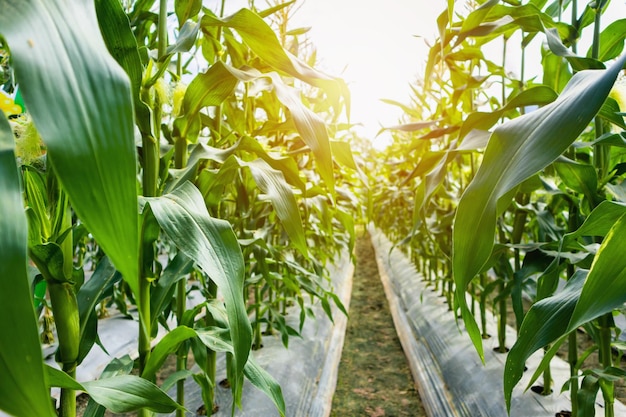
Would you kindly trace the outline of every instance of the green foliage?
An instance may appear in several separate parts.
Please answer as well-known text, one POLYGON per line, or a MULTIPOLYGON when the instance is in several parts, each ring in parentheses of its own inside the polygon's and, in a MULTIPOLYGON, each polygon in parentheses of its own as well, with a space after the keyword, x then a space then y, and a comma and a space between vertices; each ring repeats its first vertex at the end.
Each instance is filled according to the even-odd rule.
POLYGON ((301 307, 300 329, 306 318, 305 295, 320 299, 329 315, 331 302, 346 310, 333 292, 324 268, 342 248, 354 245, 354 217, 351 212, 357 201, 350 188, 358 168, 338 121, 350 102, 344 82, 313 69, 314 60, 298 53, 297 42, 306 30, 285 31, 293 2, 279 3, 260 13, 245 8, 228 18, 219 18, 198 1, 162 2, 156 14, 153 1, 137 1, 127 5, 116 0, 76 1, 54 4, 38 0, 0 1, 0 33, 10 49, 10 70, 15 72, 29 112, 14 121, 20 152, 21 180, 17 174, 11 131, 2 127, 3 188, 12 199, 4 201, 3 234, 10 274, 18 281, 0 312, 33 324, 13 331, 14 322, 1 321, 3 335, 12 334, 19 350, 2 349, 2 364, 16 377, 0 395, 0 408, 17 415, 49 415, 48 387, 62 386, 60 416, 75 416, 75 390, 87 390, 92 400, 85 415, 102 415, 105 407, 115 412, 138 410, 141 417, 153 411, 184 413, 182 379, 189 375, 185 358, 191 346, 204 374, 198 377, 208 409, 212 408, 216 351, 229 354, 228 375, 236 403, 240 403, 244 376, 268 395, 283 416, 286 408, 279 385, 249 357, 253 336, 261 336, 260 322, 280 331, 284 343, 297 332, 284 324, 288 306, 301 307), (129 376, 128 361, 113 362, 97 381, 75 382, 75 370, 98 340, 97 314, 113 304, 125 315, 134 302, 139 312, 138 377, 129 376), (48 380, 44 377, 29 285, 45 280, 60 342, 56 358, 64 372, 48 369, 48 380), (177 372, 160 389, 151 382, 168 354, 177 354, 177 372), (152 337, 171 315, 179 324, 151 350, 152 337), (199 290, 206 299, 199 307, 186 309, 186 297, 189 290, 199 290), (40 276, 29 281, 26 275, 26 249, 40 276), (179 25, 170 42, 166 15, 175 14, 179 25), (191 65, 192 60, 205 58, 207 71, 199 74, 191 65), (274 30, 264 19, 276 15, 286 20, 274 30), (177 403, 163 392, 171 384, 178 385, 177 403), (24 199, 20 202, 20 180, 24 185, 24 199), (295 85, 292 76, 309 85, 295 85))
POLYGON ((27 275, 27 223, 24 213, 17 167, 15 161, 13 135, 10 127, 3 114, 0 118, 0 187, 2 214, 0 221, 0 301, 5 319, 0 322, 0 339, 3 347, 0 353, 0 371, 4 377, 0 379, 0 408, 17 416, 39 415, 44 416, 55 416, 47 396, 42 361, 42 355, 37 336, 37 327, 27 275), (6 319, 10 317, 21 320, 6 319))
MULTIPOLYGON (((411 104, 394 103, 406 112, 400 124, 389 129, 395 138, 390 147, 372 157, 385 163, 370 175, 369 205, 374 222, 409 253, 429 284, 446 296, 451 310, 462 314, 466 330, 481 356, 485 324, 485 309, 492 304, 504 324, 509 308, 516 314, 518 338, 508 354, 504 382, 507 405, 530 354, 544 347, 546 359, 534 377, 545 371, 544 382, 549 385, 549 361, 563 339, 575 346, 577 327, 591 329, 605 369, 612 369, 610 350, 614 315, 624 301, 620 280, 623 246, 616 242, 624 222, 623 113, 620 102, 621 81, 616 81, 625 64, 623 19, 616 18, 601 31, 600 19, 609 2, 593 2, 579 13, 576 2, 511 2, 483 1, 464 11, 450 3, 438 19, 439 36, 430 49, 423 77, 412 86, 411 104), (581 56, 576 47, 584 34, 593 37, 589 51, 581 56), (511 68, 507 63, 511 50, 521 56, 521 68, 511 68), (530 74, 528 62, 541 62, 543 78, 530 74), (492 53, 494 45, 502 45, 501 58, 492 53), (565 11, 572 11, 570 23, 563 18, 565 11), (535 304, 526 312, 523 299, 535 304), (546 41, 532 42, 536 37, 546 41)), ((606 416, 612 416, 613 382, 621 376, 599 371, 583 376, 580 370, 589 353, 578 354, 575 348, 570 350, 572 414, 590 412, 595 394, 601 389, 606 405, 606 416)), ((506 349, 503 325, 498 334, 500 352, 506 349)))

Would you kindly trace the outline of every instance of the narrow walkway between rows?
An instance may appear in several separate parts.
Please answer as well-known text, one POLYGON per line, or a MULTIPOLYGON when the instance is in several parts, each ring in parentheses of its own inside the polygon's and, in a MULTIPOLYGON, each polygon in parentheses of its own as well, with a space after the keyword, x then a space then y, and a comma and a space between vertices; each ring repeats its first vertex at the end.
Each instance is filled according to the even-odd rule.
POLYGON ((356 250, 357 265, 354 276, 347 331, 340 364, 336 391, 333 400, 331 416, 406 417, 420 417, 426 415, 414 385, 407 362, 395 330, 379 275, 374 252, 369 236, 365 235, 357 239, 356 250))

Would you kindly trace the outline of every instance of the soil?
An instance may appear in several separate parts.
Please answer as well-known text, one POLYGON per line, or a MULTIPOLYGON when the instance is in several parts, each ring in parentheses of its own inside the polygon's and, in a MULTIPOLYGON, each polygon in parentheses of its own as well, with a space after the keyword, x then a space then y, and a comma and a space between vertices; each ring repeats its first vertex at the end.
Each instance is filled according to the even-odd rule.
POLYGON ((418 417, 426 415, 412 378, 409 366, 397 336, 380 279, 374 251, 369 236, 362 236, 356 242, 356 268, 354 276, 348 323, 339 371, 336 391, 333 398, 331 416, 359 416, 380 417, 387 416, 402 417, 407 416, 418 417))

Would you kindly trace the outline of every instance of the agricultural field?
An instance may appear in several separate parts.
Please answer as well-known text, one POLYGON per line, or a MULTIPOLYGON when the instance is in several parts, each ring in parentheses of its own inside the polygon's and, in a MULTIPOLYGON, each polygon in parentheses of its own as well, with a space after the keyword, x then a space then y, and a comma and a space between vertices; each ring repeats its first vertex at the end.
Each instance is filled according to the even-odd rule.
POLYGON ((350 82, 323 69, 308 27, 293 26, 302 0, 249 1, 231 12, 226 0, 0 0, 0 215, 0 416, 55 417, 242 415, 311 416, 498 416, 625 416, 626 293, 626 167, 626 15, 618 16, 610 0, 473 0, 438 2, 437 35, 427 38, 421 66, 407 83, 407 102, 376 96, 400 113, 396 121, 370 136, 358 128, 369 121, 354 118, 350 82), (373 146, 380 135, 388 138, 386 146, 373 146))

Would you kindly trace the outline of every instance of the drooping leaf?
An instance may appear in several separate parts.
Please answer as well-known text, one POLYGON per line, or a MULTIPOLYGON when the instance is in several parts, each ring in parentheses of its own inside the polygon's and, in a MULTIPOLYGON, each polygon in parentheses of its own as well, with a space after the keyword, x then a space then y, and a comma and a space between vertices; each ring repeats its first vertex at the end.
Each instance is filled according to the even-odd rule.
POLYGON ((209 277, 216 282, 223 295, 229 319, 230 336, 234 347, 234 361, 237 378, 231 382, 235 400, 241 397, 243 370, 250 351, 252 340, 252 331, 243 300, 244 262, 241 250, 231 226, 227 221, 213 218, 209 215, 200 192, 190 183, 186 183, 169 194, 159 197, 146 199, 162 229, 184 254, 194 260, 209 277))
POLYGON ((552 342, 563 335, 580 294, 587 272, 579 269, 568 281, 563 290, 553 296, 546 298, 535 303, 527 313, 520 328, 518 339, 509 352, 507 358, 504 371, 504 391, 507 408, 510 408, 511 395, 514 387, 519 381, 523 373, 526 360, 536 351, 552 342))
POLYGON ((251 383, 267 395, 273 402, 282 417, 286 416, 286 408, 281 388, 274 378, 257 363, 252 355, 248 360, 244 371, 247 378, 251 383))
POLYGON ((245 82, 264 78, 268 78, 272 81, 271 85, 279 101, 288 109, 290 114, 303 141, 309 146, 315 157, 318 165, 317 169, 322 179, 331 192, 334 192, 334 178, 332 152, 329 138, 325 123, 320 117, 304 105, 297 90, 285 84, 277 73, 262 74, 258 71, 254 70, 240 70, 224 64, 224 68, 237 79, 245 82))
POLYGON ((598 180, 595 168, 591 165, 577 162, 561 156, 554 164, 557 173, 565 185, 576 192, 584 195, 588 200, 594 206, 597 199, 597 190, 598 180))
MULTIPOLYGON (((167 54, 170 55, 177 53, 187 52, 193 48, 197 39, 200 26, 199 24, 190 20, 185 23, 180 30, 178 37, 175 43, 167 47, 167 54)), ((162 61, 165 58, 161 58, 162 61)))
POLYGON ((132 288, 137 291, 138 263, 138 231, 135 148, 133 133, 133 111, 128 77, 107 51, 98 26, 93 2, 72 0, 61 3, 32 0, 18 2, 3 0, 0 4, 0 29, 11 49, 12 62, 26 104, 47 147, 49 162, 53 164, 61 184, 69 196, 73 208, 132 288))
MULTIPOLYGON (((267 395, 274 403, 281 416, 285 416, 285 405, 284 400, 280 386, 271 375, 264 370, 256 361, 253 356, 250 356, 245 366, 244 371, 246 378, 255 386, 267 395)), ((208 347, 213 350, 220 352, 232 352, 232 345, 228 337, 228 333, 218 328, 208 328, 197 331, 200 340, 208 347)))
POLYGON ((196 141, 200 128, 200 118, 199 113, 202 108, 209 106, 216 106, 223 102, 234 90, 238 82, 237 78, 233 77, 222 62, 218 61, 213 65, 204 73, 197 75, 189 85, 186 90, 182 105, 182 116, 175 121, 173 135, 186 138, 192 142, 196 141))
POLYGON ((481 269, 490 256, 494 241, 498 201, 520 183, 548 165, 563 153, 584 129, 601 107, 625 61, 626 55, 607 70, 577 72, 557 100, 540 109, 502 124, 494 132, 485 151, 483 161, 475 177, 464 193, 458 205, 453 232, 453 269, 457 290, 457 297, 469 334, 482 358, 482 340, 474 319, 467 308, 464 293, 469 283, 481 269), (551 143, 549 147, 543 146, 547 142, 551 143))
POLYGON ((562 42, 557 30, 553 28, 549 28, 545 32, 549 48, 556 55, 567 59, 574 70, 579 71, 590 69, 604 69, 604 64, 600 61, 592 58, 580 57, 569 50, 562 42))
POLYGON ((274 73, 269 75, 273 82, 274 89, 278 98, 289 110, 298 130, 301 135, 303 140, 309 147, 313 153, 318 163, 317 169, 324 182, 329 189, 334 193, 334 179, 332 153, 328 133, 325 124, 321 118, 303 104, 297 91, 283 83, 279 76, 274 73))
POLYGON ((121 375, 113 377, 107 378, 82 383, 83 388, 89 395, 95 401, 115 413, 124 413, 137 410, 143 408, 156 412, 163 413, 169 413, 183 408, 164 392, 151 382, 143 378, 131 375, 121 375))
POLYGON ((77 299, 80 313, 80 348, 77 362, 79 365, 89 352, 97 338, 97 320, 93 319, 96 315, 95 307, 121 278, 106 255, 98 264, 92 276, 86 283, 82 285, 77 295, 77 299))
POLYGON ((312 68, 285 50, 282 46, 276 34, 268 24, 258 15, 249 9, 243 8, 232 15, 221 19, 206 13, 201 20, 201 26, 226 26, 236 30, 248 46, 262 59, 274 68, 313 84, 320 80, 332 80, 332 78, 312 68))
POLYGON ((0 257, 0 343, 0 403, 0 409, 19 417, 40 416, 51 417, 55 415, 48 398, 48 392, 45 381, 42 356, 38 333, 38 328, 27 273, 27 224, 20 187, 20 180, 15 160, 13 133, 4 115, 0 113, 0 196, 0 257))
POLYGON ((181 26, 190 19, 194 18, 200 13, 202 6, 202 0, 175 0, 175 12, 179 22, 179 26, 181 26))
MULTIPOLYGON (((273 169, 264 160, 259 159, 244 164, 249 168, 256 183, 263 193, 265 193, 272 203, 274 209, 290 239, 294 245, 304 256, 308 256, 308 252, 304 229, 297 202, 292 190, 287 184, 284 177, 281 172, 273 169)), ((239 164, 243 164, 242 160, 239 164)))
POLYGON ((545 105, 550 103, 557 99, 557 95, 554 90, 546 86, 537 86, 526 89, 511 99, 501 108, 491 112, 476 112, 469 114, 461 127, 460 138, 463 138, 475 129, 488 130, 507 112, 512 109, 536 105, 545 105))

